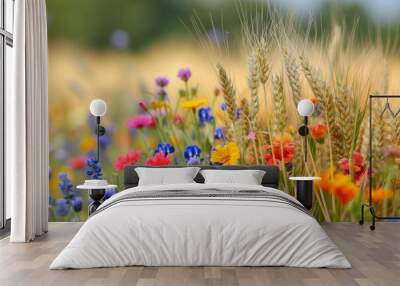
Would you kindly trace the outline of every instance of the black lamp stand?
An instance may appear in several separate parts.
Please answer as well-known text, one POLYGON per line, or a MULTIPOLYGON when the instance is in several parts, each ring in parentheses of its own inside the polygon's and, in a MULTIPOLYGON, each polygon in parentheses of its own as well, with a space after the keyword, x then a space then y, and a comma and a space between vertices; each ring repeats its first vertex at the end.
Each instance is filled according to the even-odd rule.
POLYGON ((307 145, 307 137, 309 133, 308 122, 308 117, 306 116, 304 116, 304 125, 303 125, 299 128, 298 132, 300 136, 304 137, 304 145, 305 155, 304 153, 305 158, 305 162, 307 162, 307 154, 308 150, 307 145))
POLYGON ((100 124, 100 116, 96 116, 96 120, 97 126, 96 130, 97 140, 97 160, 100 161, 100 136, 101 136, 105 135, 106 131, 106 129, 102 126, 100 124))

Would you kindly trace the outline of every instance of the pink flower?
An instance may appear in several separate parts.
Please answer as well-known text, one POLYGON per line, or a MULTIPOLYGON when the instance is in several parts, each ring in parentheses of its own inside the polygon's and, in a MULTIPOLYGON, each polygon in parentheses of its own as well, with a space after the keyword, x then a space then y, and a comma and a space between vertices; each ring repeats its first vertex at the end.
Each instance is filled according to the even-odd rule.
POLYGON ((257 140, 256 139, 256 133, 255 132, 251 132, 247 135, 247 139, 251 141, 257 140))
POLYGON ((163 76, 160 76, 155 79, 155 83, 158 87, 162 88, 166 87, 169 83, 169 82, 168 78, 163 76))
POLYGON ((172 161, 172 156, 168 154, 169 155, 166 155, 162 152, 160 152, 153 155, 153 156, 146 159, 145 164, 145 165, 150 166, 164 166, 169 165, 172 161))
POLYGON ((176 114, 173 119, 173 123, 178 125, 183 123, 185 119, 182 115, 178 114, 176 114))
POLYGON ((128 128, 138 129, 147 128, 153 128, 156 126, 156 122, 154 118, 150 115, 146 114, 140 114, 142 115, 138 115, 129 119, 127 125, 128 128))
POLYGON ((114 166, 115 170, 119 171, 123 170, 125 166, 130 165, 135 165, 140 159, 142 152, 138 150, 132 150, 127 153, 127 154, 119 156, 115 162, 114 161, 114 166))
POLYGON ((179 78, 183 81, 186 82, 188 81, 192 74, 190 69, 188 68, 183 68, 179 69, 177 76, 179 78))
MULTIPOLYGON (((353 168, 352 166, 355 181, 358 183, 366 171, 366 163, 361 153, 354 151, 353 154, 352 162, 353 168)), ((344 159, 339 160, 338 164, 343 173, 347 175, 350 173, 350 163, 348 159, 346 158, 342 158, 344 159)))

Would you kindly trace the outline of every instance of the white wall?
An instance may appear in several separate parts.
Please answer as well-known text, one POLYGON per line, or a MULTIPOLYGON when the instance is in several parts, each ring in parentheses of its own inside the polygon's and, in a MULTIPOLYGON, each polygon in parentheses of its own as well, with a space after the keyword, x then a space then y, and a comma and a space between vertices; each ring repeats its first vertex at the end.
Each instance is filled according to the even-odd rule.
MULTIPOLYGON (((13 50, 10 46, 6 46, 6 58, 5 87, 5 96, 6 100, 5 107, 5 113, 10 112, 9 103, 9 101, 11 93, 12 82, 11 81, 12 70, 13 56, 13 50)), ((6 160, 5 168, 5 179, 6 183, 5 188, 6 205, 5 203, 6 211, 6 219, 11 218, 11 197, 10 188, 7 187, 7 162, 6 160)), ((6 132, 5 136, 6 136, 5 140, 7 140, 7 121, 6 124, 6 132)), ((7 158, 7 154, 5 154, 6 159, 7 158)))

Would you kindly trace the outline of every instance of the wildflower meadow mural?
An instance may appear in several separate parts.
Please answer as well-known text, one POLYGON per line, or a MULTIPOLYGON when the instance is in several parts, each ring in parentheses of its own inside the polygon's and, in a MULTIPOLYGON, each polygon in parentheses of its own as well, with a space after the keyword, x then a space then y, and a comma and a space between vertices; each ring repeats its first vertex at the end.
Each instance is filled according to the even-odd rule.
MULTIPOLYGON (((373 106, 374 122, 374 135, 372 142, 374 169, 368 167, 368 152, 369 144, 367 98, 369 94, 394 94, 399 92, 399 45, 393 37, 393 28, 380 29, 375 26, 369 34, 354 21, 344 22, 341 14, 324 25, 324 30, 311 17, 299 18, 270 4, 263 8, 245 10, 236 14, 238 27, 228 25, 229 30, 209 19, 186 16, 194 33, 187 37, 169 35, 147 47, 134 47, 141 34, 119 29, 110 32, 107 44, 92 48, 90 42, 77 44, 56 39, 50 42, 49 60, 50 76, 49 91, 50 139, 51 143, 49 180, 50 186, 50 219, 54 221, 84 221, 87 217, 88 195, 75 187, 88 179, 103 178, 119 187, 107 190, 104 201, 123 189, 123 168, 128 165, 165 166, 172 165, 277 165, 280 170, 280 189, 290 194, 295 195, 294 183, 289 180, 290 176, 318 176, 322 179, 315 182, 313 214, 319 221, 359 221, 361 204, 368 200, 368 172, 373 174, 372 202, 377 206, 377 215, 400 215, 399 173, 400 147, 400 117, 380 116, 386 101, 376 100, 373 106), (89 102, 95 98, 102 98, 107 102, 108 110, 102 121, 107 133, 100 137, 100 161, 96 160, 96 122, 89 112, 89 102), (297 131, 303 120, 298 114, 296 108, 300 99, 310 99, 316 107, 309 121, 310 133, 307 140, 308 160, 304 160, 305 145, 297 131)), ((49 4, 49 15, 57 14, 56 7, 49 4)), ((50 37, 53 28, 50 20, 50 37)))

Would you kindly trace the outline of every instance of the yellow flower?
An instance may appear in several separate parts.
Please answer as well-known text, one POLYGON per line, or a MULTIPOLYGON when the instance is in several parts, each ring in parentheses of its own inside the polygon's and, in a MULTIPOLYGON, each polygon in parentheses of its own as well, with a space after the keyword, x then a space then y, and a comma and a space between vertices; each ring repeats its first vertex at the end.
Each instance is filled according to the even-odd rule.
POLYGON ((296 129, 292 126, 294 125, 288 125, 284 130, 285 133, 289 133, 291 135, 296 133, 296 129))
POLYGON ((194 109, 196 109, 200 107, 201 106, 206 105, 208 101, 207 100, 206 98, 199 98, 197 99, 187 100, 183 101, 180 105, 181 108, 194 109))
POLYGON ((212 163, 217 163, 225 165, 234 165, 238 163, 240 156, 240 152, 239 148, 236 143, 232 142, 229 143, 224 145, 217 145, 215 149, 211 153, 211 159, 210 159, 212 163))
POLYGON ((288 143, 292 143, 293 141, 293 137, 287 132, 285 132, 281 135, 279 135, 274 137, 274 141, 278 141, 282 143, 283 144, 288 143))
POLYGON ((89 136, 85 136, 82 140, 80 144, 80 148, 81 152, 82 152, 86 153, 95 149, 96 147, 96 141, 93 137, 89 136))

